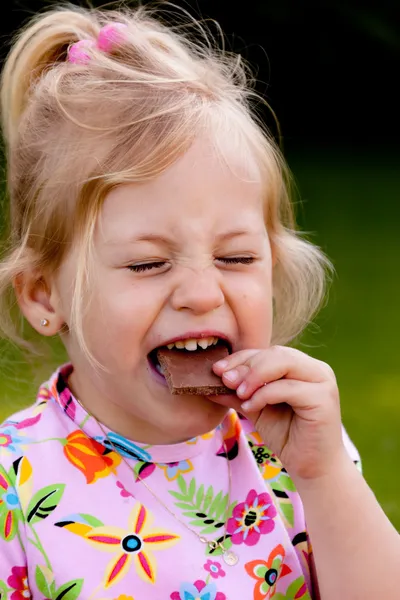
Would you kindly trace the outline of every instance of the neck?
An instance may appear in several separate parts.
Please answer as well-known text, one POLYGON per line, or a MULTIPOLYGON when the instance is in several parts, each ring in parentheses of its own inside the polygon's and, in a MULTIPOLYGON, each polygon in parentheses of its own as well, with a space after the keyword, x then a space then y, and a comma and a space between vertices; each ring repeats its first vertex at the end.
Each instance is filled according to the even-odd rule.
POLYGON ((199 431, 192 435, 171 436, 168 431, 157 427, 152 423, 130 414, 123 410, 109 398, 105 400, 98 394, 90 392, 86 383, 81 381, 74 370, 68 378, 68 386, 73 396, 86 412, 105 427, 127 439, 141 444, 150 445, 171 445, 185 442, 198 436, 203 435, 216 427, 220 423, 216 423, 214 427, 208 428, 203 431, 199 431))

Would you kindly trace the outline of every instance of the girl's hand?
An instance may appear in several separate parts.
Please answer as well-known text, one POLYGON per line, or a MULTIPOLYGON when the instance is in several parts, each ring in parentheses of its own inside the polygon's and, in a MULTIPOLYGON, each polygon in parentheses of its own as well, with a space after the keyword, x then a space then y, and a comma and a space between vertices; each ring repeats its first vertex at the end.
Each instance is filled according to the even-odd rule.
POLYGON ((232 401, 231 406, 246 416, 252 422, 266 444, 280 459, 295 481, 317 479, 325 475, 342 460, 347 460, 342 438, 339 396, 335 375, 328 365, 297 350, 287 347, 275 346, 265 350, 245 350, 234 353, 224 360, 214 364, 214 372, 222 378, 225 385, 235 390, 239 401, 232 401))

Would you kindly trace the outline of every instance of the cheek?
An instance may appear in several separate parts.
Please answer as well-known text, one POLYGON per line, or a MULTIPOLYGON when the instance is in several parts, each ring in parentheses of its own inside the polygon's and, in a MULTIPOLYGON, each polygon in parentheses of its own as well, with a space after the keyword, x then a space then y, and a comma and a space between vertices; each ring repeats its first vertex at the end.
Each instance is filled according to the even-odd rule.
POLYGON ((140 340, 151 326, 160 309, 157 294, 149 293, 141 286, 126 286, 122 289, 112 285, 106 286, 97 286, 86 324, 89 334, 93 338, 100 338, 104 341, 109 340, 111 344, 117 344, 120 352, 124 349, 133 349, 135 340, 140 340))
POLYGON ((117 321, 125 319, 131 322, 136 322, 139 328, 143 322, 143 326, 146 326, 147 321, 159 311, 163 304, 163 297, 159 290, 156 286, 137 284, 131 284, 123 286, 119 289, 115 287, 107 287, 101 291, 102 302, 105 314, 109 314, 111 318, 117 321))
POLYGON ((235 311, 240 330, 243 347, 269 347, 272 334, 273 310, 272 287, 271 278, 268 274, 263 276, 249 280, 246 285, 242 285, 237 292, 235 303, 235 311))

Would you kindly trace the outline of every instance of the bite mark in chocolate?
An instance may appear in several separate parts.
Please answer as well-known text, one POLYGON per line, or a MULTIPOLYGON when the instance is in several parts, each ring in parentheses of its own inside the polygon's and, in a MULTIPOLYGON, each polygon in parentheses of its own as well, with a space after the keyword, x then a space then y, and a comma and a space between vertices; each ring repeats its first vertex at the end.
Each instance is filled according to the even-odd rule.
POLYGON ((204 396, 222 394, 233 394, 234 391, 226 387, 223 383, 220 377, 215 374, 212 369, 213 364, 229 355, 228 349, 223 346, 213 346, 204 350, 188 351, 183 350, 162 348, 157 351, 157 356, 160 363, 170 391, 174 395, 199 395, 204 396))

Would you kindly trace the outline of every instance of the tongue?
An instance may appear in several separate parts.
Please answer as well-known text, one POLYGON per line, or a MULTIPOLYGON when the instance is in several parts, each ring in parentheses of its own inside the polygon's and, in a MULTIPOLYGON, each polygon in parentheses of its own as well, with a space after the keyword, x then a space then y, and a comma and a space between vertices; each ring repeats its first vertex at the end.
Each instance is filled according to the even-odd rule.
POLYGON ((227 348, 223 346, 212 346, 204 350, 188 351, 162 348, 157 351, 157 357, 162 367, 164 375, 171 393, 175 395, 200 395, 204 396, 222 394, 232 394, 234 392, 225 386, 220 378, 211 370, 214 363, 226 357, 229 353, 227 348))

